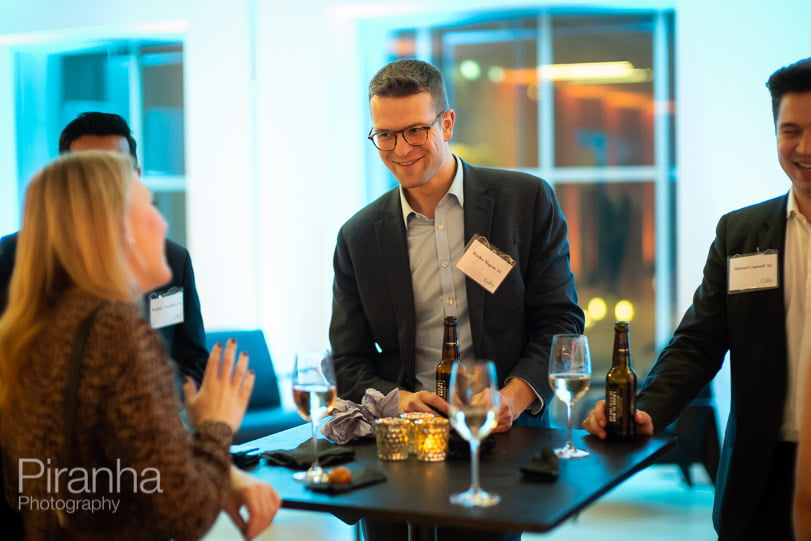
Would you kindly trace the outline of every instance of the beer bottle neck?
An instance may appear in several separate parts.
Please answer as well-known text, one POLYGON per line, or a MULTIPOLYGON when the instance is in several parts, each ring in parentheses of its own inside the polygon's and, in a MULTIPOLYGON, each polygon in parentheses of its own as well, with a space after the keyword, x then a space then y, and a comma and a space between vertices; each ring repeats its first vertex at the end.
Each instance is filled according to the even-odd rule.
POLYGON ((615 336, 612 361, 612 366, 619 367, 630 367, 630 362, 631 358, 630 353, 630 347, 627 333, 616 333, 615 336))
POLYGON ((460 358, 458 341, 456 340, 455 331, 450 336, 446 336, 445 340, 443 341, 442 358, 444 360, 454 361, 460 358))
POLYGON ((459 351, 459 347, 457 339, 457 332, 456 319, 451 317, 445 319, 443 339, 442 359, 452 361, 458 360, 460 356, 459 351))

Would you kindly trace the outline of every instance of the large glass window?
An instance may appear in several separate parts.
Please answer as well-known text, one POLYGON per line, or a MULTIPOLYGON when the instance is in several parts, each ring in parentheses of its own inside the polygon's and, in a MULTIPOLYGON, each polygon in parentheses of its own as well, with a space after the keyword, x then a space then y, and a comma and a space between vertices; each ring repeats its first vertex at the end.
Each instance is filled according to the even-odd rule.
POLYGON ((185 244, 186 236, 184 108, 183 73, 183 48, 180 42, 141 40, 117 40, 101 43, 62 43, 21 50, 15 55, 18 77, 17 97, 18 103, 17 124, 18 140, 26 142, 18 146, 18 178, 22 189, 34 173, 58 153, 58 138, 64 126, 83 112, 96 111, 119 114, 128 121, 137 144, 137 152, 143 180, 155 194, 155 203, 170 223, 170 238, 185 244))
POLYGON ((631 320, 633 356, 637 373, 643 377, 672 329, 675 286, 670 271, 674 266, 674 195, 672 12, 659 10, 629 11, 546 10, 535 13, 484 13, 434 25, 394 28, 389 34, 388 60, 415 55, 436 65, 445 73, 451 106, 458 112, 452 150, 471 164, 525 170, 553 184, 570 227, 571 261, 582 306, 585 310, 594 366, 594 385, 597 393, 611 362, 614 320, 631 320))

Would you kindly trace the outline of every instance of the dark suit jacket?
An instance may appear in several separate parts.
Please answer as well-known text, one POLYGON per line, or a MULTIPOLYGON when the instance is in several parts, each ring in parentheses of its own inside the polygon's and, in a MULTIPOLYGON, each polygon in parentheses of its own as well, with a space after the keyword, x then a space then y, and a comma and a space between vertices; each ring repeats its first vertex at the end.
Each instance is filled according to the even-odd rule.
MULTIPOLYGON (((144 313, 148 315, 148 299, 150 294, 164 291, 174 287, 183 288, 184 322, 158 329, 165 343, 165 347, 183 374, 191 377, 199 383, 202 379, 208 357, 208 353, 205 344, 205 336, 199 300, 195 283, 193 270, 189 253, 184 247, 167 239, 166 244, 166 256, 173 275, 169 283, 145 295, 144 300, 144 313)), ((8 289, 15 260, 17 237, 16 233, 0 239, 0 313, 5 310, 8 300, 8 289)))
MULTIPOLYGON (((558 333, 582 333, 583 313, 578 306, 574 278, 570 270, 567 226, 552 189, 546 182, 526 174, 474 167, 464 163, 464 218, 466 243, 475 233, 483 234, 491 243, 514 258, 517 264, 495 293, 491 294, 468 278, 466 286, 474 351, 477 357, 495 360, 500 380, 514 376, 524 379, 549 401, 552 395, 547 378, 551 335, 558 333)), ((340 230, 334 257, 333 309, 330 330, 339 395, 358 402, 369 387, 385 393, 396 387, 411 391, 415 390, 415 311, 406 230, 403 221, 398 189, 394 188, 357 213, 340 230)))
POLYGON ((643 384, 637 403, 638 408, 650 412, 656 430, 664 429, 713 377, 720 368, 729 350, 731 366, 731 406, 717 479, 714 520, 719 535, 737 535, 745 517, 758 511, 754 508, 764 484, 773 444, 778 441, 787 387, 787 351, 783 270, 786 223, 787 195, 726 214, 721 218, 704 269, 702 282, 695 293, 692 306, 688 309, 667 347, 662 351, 643 384), (769 249, 777 250, 780 273, 779 288, 728 295, 727 257, 748 254, 769 249))

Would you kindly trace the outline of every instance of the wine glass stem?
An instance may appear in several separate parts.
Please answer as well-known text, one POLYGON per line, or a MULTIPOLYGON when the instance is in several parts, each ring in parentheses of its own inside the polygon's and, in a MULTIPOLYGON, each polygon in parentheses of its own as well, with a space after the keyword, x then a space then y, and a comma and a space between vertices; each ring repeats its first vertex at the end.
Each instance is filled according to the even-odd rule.
POLYGON ((470 442, 471 464, 471 491, 476 492, 480 491, 479 482, 479 450, 480 442, 476 439, 472 439, 470 442))
POLYGON ((317 443, 317 428, 318 424, 317 420, 313 416, 311 423, 312 435, 313 461, 310 470, 316 471, 320 469, 318 456, 317 443))
POLYGON ((573 403, 569 402, 567 405, 567 436, 566 447, 570 449, 574 447, 572 440, 572 434, 573 412, 573 403))

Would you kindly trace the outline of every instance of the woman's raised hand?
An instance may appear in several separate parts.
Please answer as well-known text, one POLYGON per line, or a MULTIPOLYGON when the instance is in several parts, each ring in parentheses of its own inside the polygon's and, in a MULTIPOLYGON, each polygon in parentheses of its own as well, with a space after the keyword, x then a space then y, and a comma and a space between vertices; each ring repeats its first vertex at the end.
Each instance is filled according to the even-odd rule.
POLYGON ((210 353, 202 383, 198 391, 193 380, 186 376, 183 386, 189 420, 196 426, 204 420, 222 421, 226 423, 236 432, 244 416, 253 387, 255 378, 254 372, 248 369, 248 354, 244 351, 240 353, 235 367, 234 362, 237 351, 236 339, 230 338, 223 349, 220 343, 214 345, 210 353))

